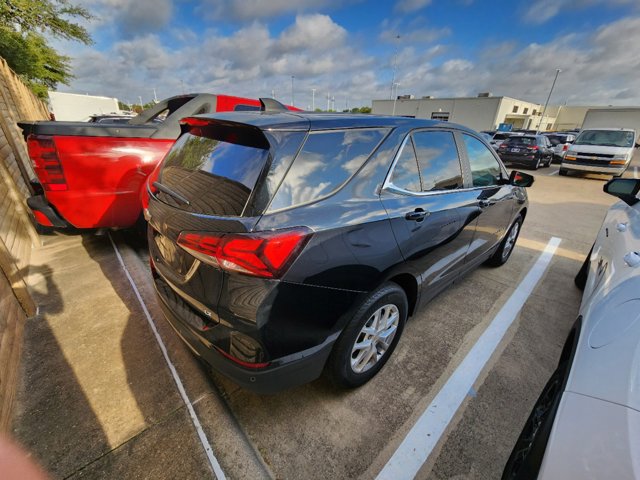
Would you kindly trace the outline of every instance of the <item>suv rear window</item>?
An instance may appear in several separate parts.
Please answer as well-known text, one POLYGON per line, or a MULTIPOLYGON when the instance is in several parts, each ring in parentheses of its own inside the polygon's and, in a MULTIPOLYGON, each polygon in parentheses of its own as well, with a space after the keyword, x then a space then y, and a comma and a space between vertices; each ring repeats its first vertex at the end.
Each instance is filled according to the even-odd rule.
POLYGON ((243 210, 269 155, 269 149, 226 142, 215 138, 186 134, 179 138, 165 159, 159 179, 160 183, 189 200, 189 205, 179 201, 166 193, 160 192, 156 194, 160 200, 176 207, 196 213, 227 216, 240 216, 243 210))
POLYGON ((330 195, 348 181, 365 162, 386 135, 389 129, 366 128, 362 129, 335 130, 310 132, 306 141, 290 168, 278 189, 268 210, 271 212, 314 201, 330 195))
POLYGON ((516 136, 512 136, 506 140, 505 144, 510 145, 523 145, 532 146, 536 145, 536 138, 534 137, 516 136))

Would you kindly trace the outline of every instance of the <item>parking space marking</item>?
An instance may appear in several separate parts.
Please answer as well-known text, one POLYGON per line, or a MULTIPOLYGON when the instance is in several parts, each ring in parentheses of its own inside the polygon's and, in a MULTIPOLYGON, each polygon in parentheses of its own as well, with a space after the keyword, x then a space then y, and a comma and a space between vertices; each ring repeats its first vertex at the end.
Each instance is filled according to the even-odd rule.
POLYGON ((378 480, 389 479, 398 480, 413 479, 433 451, 456 413, 473 387, 480 374, 532 292, 544 274, 561 242, 560 238, 552 237, 530 270, 456 369, 411 429, 377 477, 378 480))
POLYGON ((114 250, 117 258, 140 304, 151 329, 159 346, 180 394, 186 406, 200 441, 204 449, 209 462, 215 475, 218 480, 225 480, 226 477, 215 455, 203 429, 191 402, 188 397, 183 384, 169 356, 165 345, 160 335, 145 303, 137 287, 126 266, 118 248, 113 239, 110 232, 108 236, 114 250))
POLYGON ((634 178, 638 179, 639 178, 638 175, 638 167, 634 167, 634 178))
POLYGON ((546 175, 549 176, 558 175, 559 171, 560 170, 555 170, 557 171, 554 171, 546 175))

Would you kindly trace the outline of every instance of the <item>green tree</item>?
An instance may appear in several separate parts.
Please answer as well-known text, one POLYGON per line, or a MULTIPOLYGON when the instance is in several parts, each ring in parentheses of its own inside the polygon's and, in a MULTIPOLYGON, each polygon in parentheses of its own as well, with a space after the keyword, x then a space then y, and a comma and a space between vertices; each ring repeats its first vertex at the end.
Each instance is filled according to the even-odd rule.
POLYGON ((59 83, 67 84, 73 78, 69 57, 60 54, 49 45, 46 36, 77 41, 87 44, 93 43, 87 29, 72 21, 76 19, 92 19, 90 13, 82 7, 71 4, 68 0, 0 0, 0 55, 5 58, 8 64, 30 87, 40 98, 47 97, 47 90, 55 88, 59 83))

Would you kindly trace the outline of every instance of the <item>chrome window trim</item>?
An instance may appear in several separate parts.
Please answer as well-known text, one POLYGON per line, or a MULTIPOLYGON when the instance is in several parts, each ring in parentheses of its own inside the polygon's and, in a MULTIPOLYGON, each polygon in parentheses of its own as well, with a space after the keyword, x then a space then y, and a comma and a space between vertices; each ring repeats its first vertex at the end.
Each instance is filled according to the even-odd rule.
MULTIPOLYGON (((381 193, 386 191, 392 193, 399 194, 407 196, 422 197, 460 192, 472 191, 495 186, 473 187, 468 187, 451 190, 439 190, 423 192, 415 192, 406 190, 393 184, 391 180, 392 175, 398 160, 406 145, 414 133, 434 131, 437 132, 448 132, 452 134, 458 155, 461 169, 461 173, 464 182, 464 167, 462 163, 462 158, 454 130, 444 129, 418 129, 407 133, 394 157, 389 170, 381 188, 381 193)), ((418 173, 419 171, 419 163, 418 165, 418 173)))

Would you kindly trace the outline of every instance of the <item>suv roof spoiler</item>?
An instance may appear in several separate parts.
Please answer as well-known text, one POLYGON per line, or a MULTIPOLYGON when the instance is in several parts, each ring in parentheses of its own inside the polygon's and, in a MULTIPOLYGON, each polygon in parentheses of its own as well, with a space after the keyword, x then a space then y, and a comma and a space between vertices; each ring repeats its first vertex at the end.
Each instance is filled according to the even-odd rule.
POLYGON ((260 98, 261 108, 260 110, 266 112, 287 112, 289 111, 286 106, 274 99, 270 98, 260 98))

